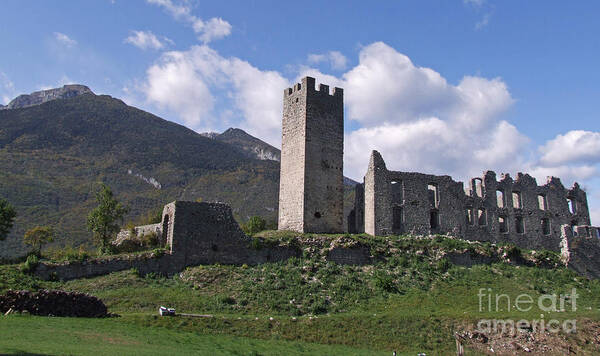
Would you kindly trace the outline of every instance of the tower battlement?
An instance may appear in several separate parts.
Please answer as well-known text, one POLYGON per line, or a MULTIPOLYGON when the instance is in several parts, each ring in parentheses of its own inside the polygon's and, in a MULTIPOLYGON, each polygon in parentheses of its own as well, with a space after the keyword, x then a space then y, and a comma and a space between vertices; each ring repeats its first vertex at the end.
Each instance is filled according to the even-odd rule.
POLYGON ((329 96, 343 98, 343 89, 338 87, 334 87, 330 94, 329 85, 319 84, 318 90, 316 87, 316 83, 315 78, 309 77, 304 77, 300 83, 296 83, 293 87, 284 89, 284 98, 291 96, 295 93, 303 92, 303 88, 306 92, 315 93, 321 93, 326 94, 329 96))

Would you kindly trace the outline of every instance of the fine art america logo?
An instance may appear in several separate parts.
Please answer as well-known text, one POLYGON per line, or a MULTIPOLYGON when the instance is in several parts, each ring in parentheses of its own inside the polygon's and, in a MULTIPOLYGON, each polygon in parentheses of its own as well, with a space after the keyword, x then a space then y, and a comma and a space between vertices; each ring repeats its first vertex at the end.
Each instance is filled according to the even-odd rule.
POLYGON ((579 295, 574 287, 569 294, 543 294, 536 298, 528 294, 521 294, 512 299, 509 295, 493 293, 492 288, 480 288, 477 295, 479 302, 479 312, 513 312, 515 311, 524 313, 529 312, 538 308, 540 315, 539 319, 528 320, 524 319, 517 320, 511 319, 481 319, 477 324, 477 331, 484 333, 509 333, 513 335, 517 332, 537 332, 541 333, 545 332, 556 333, 562 332, 567 333, 576 333, 576 319, 571 319, 560 321, 556 319, 544 319, 544 313, 549 313, 570 311, 575 312, 577 309, 577 299, 579 295))

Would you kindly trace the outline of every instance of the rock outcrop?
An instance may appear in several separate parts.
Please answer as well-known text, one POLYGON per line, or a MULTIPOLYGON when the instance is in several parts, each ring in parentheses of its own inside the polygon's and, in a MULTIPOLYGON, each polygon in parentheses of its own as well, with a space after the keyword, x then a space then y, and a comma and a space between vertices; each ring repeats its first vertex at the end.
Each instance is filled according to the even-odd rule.
POLYGON ((21 95, 14 99, 5 106, 0 105, 0 110, 16 109, 39 105, 52 100, 70 98, 85 94, 94 94, 87 86, 75 84, 70 85, 65 85, 61 88, 57 88, 39 91, 28 94, 21 95))

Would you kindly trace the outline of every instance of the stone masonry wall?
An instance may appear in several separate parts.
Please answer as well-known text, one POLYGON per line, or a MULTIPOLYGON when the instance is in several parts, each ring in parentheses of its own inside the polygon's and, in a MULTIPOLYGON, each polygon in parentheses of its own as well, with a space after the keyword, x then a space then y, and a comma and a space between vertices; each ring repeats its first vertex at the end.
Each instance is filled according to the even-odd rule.
POLYGON ((363 187, 357 188, 357 204, 364 204, 364 231, 359 224, 361 217, 355 216, 356 230, 374 235, 405 234, 449 234, 469 240, 512 243, 523 248, 560 251, 561 234, 560 227, 566 224, 573 227, 590 225, 586 194, 576 183, 572 189, 566 189, 558 178, 550 177, 545 185, 539 186, 534 178, 526 174, 519 173, 515 181, 507 173, 497 182, 495 172, 488 171, 482 178, 473 178, 466 194, 462 182, 456 182, 448 176, 439 176, 416 173, 388 171, 381 156, 377 151, 373 151, 363 187), (358 192, 364 188, 364 200, 360 200, 358 192))
POLYGON ((142 274, 153 272, 168 275, 174 274, 189 266, 218 263, 227 264, 255 264, 279 261, 300 255, 300 251, 291 247, 278 246, 255 249, 251 247, 251 239, 243 233, 233 217, 230 206, 219 203, 203 203, 176 201, 165 206, 163 210, 162 235, 167 247, 167 252, 161 256, 155 256, 152 252, 105 257, 82 262, 40 263, 35 273, 42 278, 48 279, 55 278, 64 280, 95 276, 135 268, 142 274))
POLYGON ((589 278, 600 278, 600 244, 598 243, 599 229, 594 227, 586 226, 579 226, 574 230, 569 224, 561 225, 561 255, 564 263, 570 268, 576 271, 576 272, 589 278))
POLYGON ((284 107, 282 131, 282 150, 279 205, 279 229, 303 232, 328 233, 343 232, 343 101, 343 90, 335 87, 330 95, 328 85, 321 84, 318 90, 315 89, 315 78, 305 77, 302 82, 284 91, 284 107))

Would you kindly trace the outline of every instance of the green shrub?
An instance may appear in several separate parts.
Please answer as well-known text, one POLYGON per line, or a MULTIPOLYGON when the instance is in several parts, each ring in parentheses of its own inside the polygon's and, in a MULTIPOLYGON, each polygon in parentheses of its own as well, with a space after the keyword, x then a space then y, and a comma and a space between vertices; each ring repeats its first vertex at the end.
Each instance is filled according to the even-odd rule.
POLYGON ((266 220, 263 218, 259 216, 252 216, 246 223, 241 226, 243 231, 247 234, 252 235, 265 230, 266 226, 266 220))
POLYGON ((159 245, 159 237, 157 233, 155 232, 151 232, 146 234, 145 234, 140 237, 141 243, 143 246, 148 247, 158 247, 159 245))
POLYGON ((45 255, 50 259, 54 261, 83 261, 87 259, 92 256, 92 253, 86 249, 83 245, 80 245, 78 249, 75 249, 72 245, 68 245, 62 248, 54 247, 56 248, 49 248, 45 251, 45 255))
POLYGON ((33 254, 32 254, 27 257, 27 259, 21 269, 23 273, 33 273, 39 263, 39 259, 37 255, 33 254))
POLYGON ((166 252, 166 249, 164 248, 156 248, 152 250, 152 253, 154 253, 155 257, 159 257, 163 256, 166 252))

